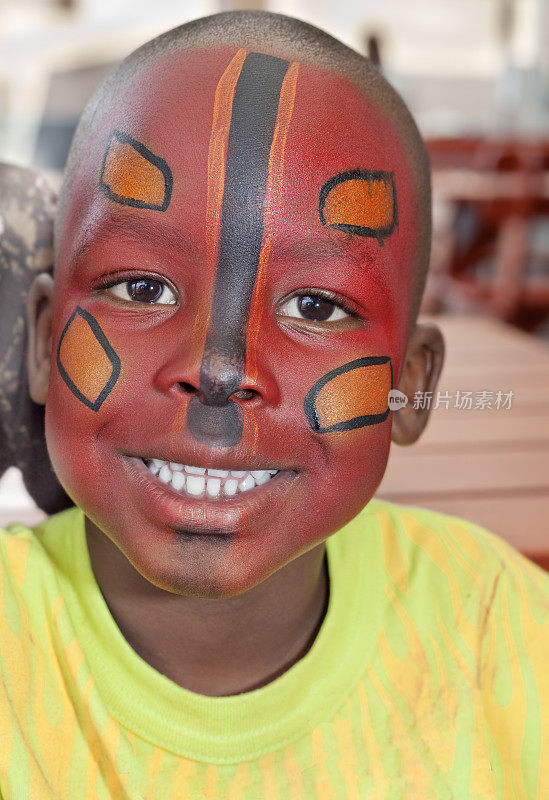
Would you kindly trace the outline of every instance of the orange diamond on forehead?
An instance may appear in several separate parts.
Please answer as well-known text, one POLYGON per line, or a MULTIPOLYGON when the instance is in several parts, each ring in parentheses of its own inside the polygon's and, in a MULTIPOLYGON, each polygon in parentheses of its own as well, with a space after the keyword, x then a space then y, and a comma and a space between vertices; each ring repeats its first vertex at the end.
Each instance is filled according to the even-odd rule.
POLYGON ((120 204, 139 208, 163 211, 169 206, 173 183, 172 173, 166 161, 153 153, 141 143, 121 131, 114 131, 107 146, 99 186, 100 190, 112 200, 120 204))
POLYGON ((322 188, 320 195, 319 211, 322 224, 342 230, 348 233, 376 238, 381 241, 393 231, 397 220, 396 190, 393 173, 378 171, 355 170, 333 176, 322 188))

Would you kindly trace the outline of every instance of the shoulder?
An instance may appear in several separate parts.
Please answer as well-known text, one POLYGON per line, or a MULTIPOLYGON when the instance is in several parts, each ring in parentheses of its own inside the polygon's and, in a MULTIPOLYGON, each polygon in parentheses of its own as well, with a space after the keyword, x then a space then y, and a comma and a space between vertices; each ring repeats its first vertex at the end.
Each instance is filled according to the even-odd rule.
POLYGON ((528 636, 539 636, 548 657, 549 627, 549 575, 498 536, 467 520, 422 508, 400 505, 374 499, 362 513, 364 531, 377 531, 387 591, 406 598, 407 608, 417 608, 418 618, 425 622, 430 618, 424 607, 425 602, 430 603, 430 611, 455 626, 460 618, 474 621, 474 636, 480 640, 503 621, 502 602, 514 617, 522 614, 521 628, 528 627, 528 636))
MULTIPOLYGON (((41 658, 51 645, 50 637, 52 623, 57 625, 66 587, 72 576, 72 541, 78 532, 79 519, 83 518, 81 510, 72 508, 51 517, 33 529, 18 523, 10 524, 6 530, 0 530, 0 661, 10 675, 25 675, 35 657, 41 658)), ((0 687, 0 708, 4 688, 0 687)))
MULTIPOLYGON (((435 676, 441 664, 454 691, 464 686, 474 712, 479 734, 488 736, 492 768, 508 786, 516 785, 519 797, 549 797, 544 765, 549 752, 549 575, 496 535, 467 520, 417 507, 397 505, 376 499, 366 507, 363 532, 377 530, 381 543, 385 581, 386 611, 385 616, 388 641, 391 628, 402 638, 403 630, 421 644, 420 653, 437 652, 435 676)), ((462 694, 463 707, 467 706, 466 694, 462 694)))
POLYGON ((70 508, 49 518, 34 528, 30 528, 20 523, 12 523, 4 530, 0 528, 0 571, 4 582, 10 585, 21 598, 36 596, 37 586, 46 582, 63 568, 70 546, 71 533, 80 522, 82 512, 76 508, 70 508))
POLYGON ((403 506, 376 499, 365 509, 376 519, 380 535, 387 583, 408 598, 410 606, 427 598, 439 619, 459 628, 465 619, 473 623, 471 634, 482 649, 482 663, 487 665, 496 650, 499 654, 493 663, 507 663, 512 649, 518 670, 531 674, 544 675, 545 697, 549 698, 549 671, 545 668, 549 657, 549 574, 523 556, 500 537, 467 520, 422 508, 403 506))
POLYGON ((549 575, 519 552, 499 536, 472 522, 455 516, 414 506, 399 505, 375 498, 365 509, 377 519, 383 539, 386 558, 396 547, 404 556, 414 554, 415 558, 422 558, 438 569, 443 571, 454 566, 467 571, 473 569, 483 576, 486 582, 491 577, 494 581, 503 573, 516 577, 520 575, 537 585, 549 596, 549 575))
POLYGON ((23 586, 25 575, 31 554, 39 557, 40 549, 39 539, 34 529, 29 528, 21 523, 12 523, 5 530, 0 528, 0 569, 7 580, 15 579, 16 583, 23 586))

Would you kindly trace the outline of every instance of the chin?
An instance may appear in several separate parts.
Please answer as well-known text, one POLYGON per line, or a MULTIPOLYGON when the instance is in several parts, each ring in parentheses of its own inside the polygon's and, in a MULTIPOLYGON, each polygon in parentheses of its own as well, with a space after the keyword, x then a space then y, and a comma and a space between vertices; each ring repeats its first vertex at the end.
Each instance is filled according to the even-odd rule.
POLYGON ((243 594, 263 582, 301 553, 285 553, 278 549, 275 553, 262 548, 259 540, 252 541, 223 532, 200 534, 182 528, 172 532, 162 547, 154 547, 132 539, 129 545, 114 534, 111 539, 137 572, 150 583, 162 590, 182 596, 212 599, 225 599, 243 594))

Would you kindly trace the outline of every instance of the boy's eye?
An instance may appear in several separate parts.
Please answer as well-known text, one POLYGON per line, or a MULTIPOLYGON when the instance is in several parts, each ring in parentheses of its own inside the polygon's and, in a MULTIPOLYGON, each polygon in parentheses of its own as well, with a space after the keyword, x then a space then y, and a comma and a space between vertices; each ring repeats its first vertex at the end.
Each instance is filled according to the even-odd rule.
POLYGON ((106 288, 107 292, 116 297, 125 301, 153 304, 175 304, 177 299, 174 293, 166 284, 159 280, 151 278, 140 278, 122 281, 106 288))
POLYGON ((285 316, 315 322, 333 322, 344 319, 352 315, 334 301, 321 295, 305 294, 292 297, 286 301, 279 308, 277 312, 278 316, 285 316))

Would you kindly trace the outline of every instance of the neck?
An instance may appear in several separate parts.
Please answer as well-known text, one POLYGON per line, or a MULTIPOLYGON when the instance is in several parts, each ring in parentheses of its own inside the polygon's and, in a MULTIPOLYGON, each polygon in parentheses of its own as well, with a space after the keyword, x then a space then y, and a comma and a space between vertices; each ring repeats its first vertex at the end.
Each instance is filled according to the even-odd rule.
POLYGON ((154 668, 184 688, 208 696, 224 696, 253 690, 272 681, 305 655, 313 644, 325 614, 328 598, 328 579, 324 542, 295 559, 258 585, 238 596, 221 599, 208 599, 176 595, 155 586, 138 573, 128 560, 106 535, 87 519, 86 534, 91 563, 98 584, 113 617, 125 638, 138 655, 154 668))

